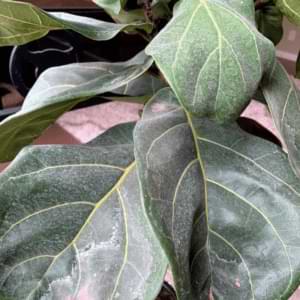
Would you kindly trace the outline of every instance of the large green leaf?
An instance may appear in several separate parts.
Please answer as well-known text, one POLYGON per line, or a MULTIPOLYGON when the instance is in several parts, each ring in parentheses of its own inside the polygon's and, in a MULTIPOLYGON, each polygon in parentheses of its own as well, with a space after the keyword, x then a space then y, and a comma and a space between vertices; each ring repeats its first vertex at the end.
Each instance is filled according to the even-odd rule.
POLYGON ((136 125, 135 136, 136 156, 144 195, 145 207, 153 227, 161 242, 169 258, 179 299, 197 299, 192 297, 195 288, 194 296, 207 285, 209 289, 209 283, 207 271, 210 267, 203 262, 202 277, 191 277, 190 266, 191 254, 190 249, 193 231, 203 240, 199 241, 199 249, 205 247, 207 231, 204 218, 196 224, 198 231, 194 228, 194 222, 204 212, 204 188, 203 177, 191 131, 186 119, 186 115, 178 105, 169 89, 164 89, 148 102, 145 108, 142 120, 136 125))
POLYGON ((194 123, 205 167, 208 198, 209 241, 210 262, 213 268, 212 273, 213 288, 215 299, 288 299, 300 283, 300 245, 298 237, 300 226, 300 184, 289 165, 286 155, 279 147, 271 143, 247 134, 234 125, 226 128, 218 127, 214 123, 197 120, 194 123))
POLYGON ((145 51, 153 56, 160 70, 161 70, 182 104, 188 111, 199 116, 207 116, 223 122, 237 118, 242 110, 247 104, 256 90, 263 74, 270 68, 275 56, 274 48, 271 42, 258 32, 255 26, 253 1, 203 0, 192 0, 188 1, 181 1, 176 7, 173 18, 169 23, 154 39, 145 51))
POLYGON ((208 299, 208 292, 211 287, 215 300, 264 299, 262 300, 288 299, 300 282, 300 241, 299 237, 300 223, 300 182, 292 171, 285 153, 277 146, 269 142, 245 133, 235 124, 223 127, 207 119, 199 119, 185 113, 170 90, 163 90, 147 104, 144 116, 137 126, 134 135, 136 157, 139 175, 141 179, 146 211, 153 227, 171 263, 178 299, 208 299))
POLYGON ((145 29, 146 31, 151 30, 151 26, 144 23, 118 24, 107 22, 85 17, 78 16, 67 13, 47 13, 39 8, 28 3, 6 0, 0 0, 0 46, 17 45, 24 44, 42 37, 48 34, 49 31, 54 30, 72 30, 79 33, 88 38, 99 41, 109 40, 115 36, 120 32, 126 30, 132 30, 136 28, 145 29))
POLYGON ((275 2, 277 6, 288 19, 293 23, 300 25, 300 4, 299 0, 275 0, 275 2))
POLYGON ((78 146, 38 146, 28 147, 20 153, 10 167, 0 176, 0 285, 1 295, 10 299, 84 299, 94 300, 121 299, 155 299, 162 284, 166 268, 166 260, 145 215, 135 169, 132 140, 132 124, 116 127, 89 144, 78 146))
POLYGON ((300 176, 300 120, 299 116, 300 110, 300 93, 284 68, 278 61, 274 66, 273 71, 265 79, 262 85, 262 90, 269 107, 276 126, 280 133, 287 147, 288 153, 292 167, 297 175, 300 176))
POLYGON ((98 62, 73 64, 49 69, 40 76, 26 98, 22 108, 19 112, 0 123, 0 162, 11 160, 22 147, 30 143, 37 137, 52 123, 62 114, 70 109, 78 103, 99 94, 112 91, 126 84, 142 75, 152 64, 152 59, 148 57, 143 52, 127 62, 115 63, 98 62))

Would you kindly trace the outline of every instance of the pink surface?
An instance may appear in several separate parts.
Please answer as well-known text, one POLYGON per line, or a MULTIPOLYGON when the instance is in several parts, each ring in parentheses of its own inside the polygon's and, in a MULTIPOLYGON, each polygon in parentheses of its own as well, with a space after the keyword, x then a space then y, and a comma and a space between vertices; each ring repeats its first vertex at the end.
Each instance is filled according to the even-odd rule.
POLYGON ((104 104, 90 107, 83 109, 68 112, 61 117, 57 122, 59 125, 81 142, 85 143, 89 141, 105 131, 111 127, 120 123, 130 122, 133 121, 137 121, 139 117, 139 112, 142 108, 142 106, 138 104, 134 104, 121 102, 110 102, 104 104))

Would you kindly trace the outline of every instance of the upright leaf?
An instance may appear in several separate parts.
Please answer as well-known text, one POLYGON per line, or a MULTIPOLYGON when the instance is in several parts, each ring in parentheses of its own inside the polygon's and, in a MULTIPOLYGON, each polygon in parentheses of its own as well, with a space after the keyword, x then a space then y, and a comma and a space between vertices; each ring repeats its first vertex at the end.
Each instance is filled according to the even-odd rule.
POLYGON ((110 40, 120 32, 126 30, 132 30, 136 28, 145 29, 146 31, 151 30, 151 26, 144 23, 121 24, 117 24, 79 16, 66 13, 47 13, 39 8, 29 3, 7 0, 0 0, 0 46, 21 45, 40 38, 48 34, 52 30, 72 30, 88 38, 99 41, 110 40))
POLYGON ((12 164, 0 178, 0 289, 3 297, 11 299, 87 299, 91 300, 124 299, 155 299, 162 284, 166 268, 166 260, 144 214, 134 161, 132 139, 132 125, 124 125, 111 130, 88 145, 76 146, 36 146, 27 148, 21 152, 12 164))
POLYGON ((185 113, 170 90, 164 90, 148 103, 143 118, 137 126, 134 134, 138 172, 141 179, 146 211, 153 227, 167 255, 171 265, 179 299, 208 299, 208 292, 210 287, 215 300, 256 299, 272 300, 277 299, 288 299, 300 282, 300 245, 298 234, 300 227, 300 184, 298 179, 293 173, 285 153, 277 146, 269 142, 245 133, 234 124, 224 127, 206 119, 200 119, 185 113))
POLYGON ((169 23, 154 39, 145 51, 153 56, 155 61, 176 94, 179 100, 186 109, 193 114, 200 116, 207 116, 220 122, 224 122, 237 118, 242 110, 247 104, 256 90, 263 74, 271 67, 275 55, 274 48, 271 42, 258 32, 255 26, 253 0, 241 1, 189 0, 191 1, 181 1, 174 11, 174 17, 169 23))
POLYGON ((297 25, 300 25, 300 2, 297 0, 275 0, 275 2, 277 6, 286 17, 293 23, 297 25))
POLYGON ((30 143, 37 137, 52 123, 62 114, 70 109, 78 103, 86 100, 96 95, 111 91, 127 84, 141 75, 152 65, 152 59, 148 57, 142 52, 132 59, 125 62, 115 63, 97 62, 72 64, 48 69, 40 76, 26 98, 22 108, 19 112, 0 123, 0 162, 11 160, 22 147, 30 143))
POLYGON ((295 173, 300 177, 300 98, 300 93, 282 65, 278 61, 274 65, 273 71, 266 77, 262 84, 262 90, 269 107, 276 126, 282 137, 287 147, 290 161, 295 173))
POLYGON ((194 254, 190 248, 194 232, 201 240, 197 240, 196 248, 205 250, 207 232, 204 215, 205 207, 205 196, 202 170, 192 133, 186 119, 184 111, 178 107, 178 103, 169 89, 164 89, 149 101, 145 108, 142 120, 137 125, 134 136, 136 156, 144 195, 145 207, 153 227, 165 250, 171 265, 177 293, 179 299, 196 299, 202 290, 206 291, 204 299, 208 299, 209 277, 209 266, 205 251, 203 251, 203 265, 202 273, 198 277, 192 276, 190 263, 194 254))

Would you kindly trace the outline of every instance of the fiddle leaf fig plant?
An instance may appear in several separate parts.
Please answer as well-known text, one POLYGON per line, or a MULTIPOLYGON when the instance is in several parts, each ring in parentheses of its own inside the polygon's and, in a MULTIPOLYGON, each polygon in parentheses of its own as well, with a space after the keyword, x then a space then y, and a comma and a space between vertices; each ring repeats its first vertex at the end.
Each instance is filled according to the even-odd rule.
POLYGON ((145 300, 167 299, 190 300, 260 300, 289 299, 300 283, 300 95, 295 83, 276 57, 275 45, 281 40, 283 15, 299 25, 300 8, 297 0, 150 0, 94 1, 113 21, 103 21, 65 13, 47 12, 29 3, 6 0, 0 0, 0 46, 22 45, 43 37, 53 30, 71 30, 88 38, 108 44, 117 35, 131 35, 132 40, 144 38, 146 48, 127 61, 77 63, 51 68, 42 73, 26 97, 21 110, 0 123, 0 162, 12 162, 0 175, 0 299, 25 300, 145 300), (32 142, 62 114, 93 97, 144 104, 140 119, 136 123, 119 124, 85 145, 30 146, 32 142), (275 144, 259 133, 241 126, 240 114, 255 97, 268 107, 284 145, 275 144), (174 293, 169 288, 160 293, 167 270, 172 273, 174 293))

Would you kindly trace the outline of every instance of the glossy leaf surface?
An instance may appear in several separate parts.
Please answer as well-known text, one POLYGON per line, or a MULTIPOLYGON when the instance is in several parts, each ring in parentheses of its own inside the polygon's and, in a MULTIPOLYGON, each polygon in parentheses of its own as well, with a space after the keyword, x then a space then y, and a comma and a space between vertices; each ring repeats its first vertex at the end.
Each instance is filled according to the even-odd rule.
POLYGON ((277 6, 288 19, 293 23, 300 25, 300 2, 297 0, 275 0, 275 2, 277 6))
POLYGON ((0 177, 0 236, 0 285, 1 295, 10 299, 83 299, 96 300, 119 299, 154 299, 160 290, 166 269, 166 260, 144 213, 134 161, 132 139, 132 124, 115 127, 87 145, 69 146, 37 146, 29 147, 22 151, 11 165, 0 177))
POLYGON ((237 118, 256 90, 263 74, 270 68, 274 59, 274 48, 271 42, 258 32, 255 26, 253 1, 240 1, 193 0, 180 2, 175 8, 173 18, 167 25, 154 39, 145 51, 153 56, 159 68, 163 73, 182 105, 191 113, 200 116, 207 116, 222 123, 237 118))
POLYGON ((117 24, 80 16, 74 15, 67 13, 48 13, 28 3, 6 0, 0 0, 0 46, 21 45, 40 38, 48 34, 49 31, 54 30, 72 30, 88 38, 99 41, 109 40, 115 36, 120 32, 126 30, 131 30, 138 28, 148 30, 150 29, 148 25, 144 23, 122 24, 117 24))
POLYGON ((171 264, 179 299, 207 299, 210 287, 216 300, 265 299, 263 300, 288 299, 300 283, 300 264, 298 258, 300 254, 299 232, 300 226, 300 182, 292 171, 285 153, 277 146, 269 142, 245 133, 236 124, 224 127, 206 119, 199 119, 186 114, 178 104, 170 91, 164 90, 147 104, 148 108, 134 135, 138 168, 143 187, 145 206, 153 227, 158 236, 171 264), (181 262, 189 256, 188 267, 181 262), (180 118, 180 124, 173 121, 180 118), (187 171, 182 173, 184 164, 187 171), (177 138, 175 144, 173 136, 177 138), (171 121, 175 122, 170 126, 171 121))
POLYGON ((11 160, 22 147, 30 143, 37 137, 52 123, 61 115, 65 112, 69 110, 78 103, 100 94, 112 91, 126 84, 142 75, 152 64, 152 59, 148 57, 142 52, 135 57, 127 62, 115 63, 105 63, 101 62, 73 64, 49 69, 41 75, 27 96, 22 108, 19 112, 0 123, 0 140, 3 141, 0 145, 0 162, 11 160))
POLYGON ((262 85, 262 90, 266 99, 276 126, 282 137, 287 147, 288 153, 292 167, 297 175, 300 176, 300 130, 299 132, 300 124, 300 120, 299 116, 300 110, 300 93, 284 68, 278 61, 274 66, 273 72, 265 79, 262 85))

